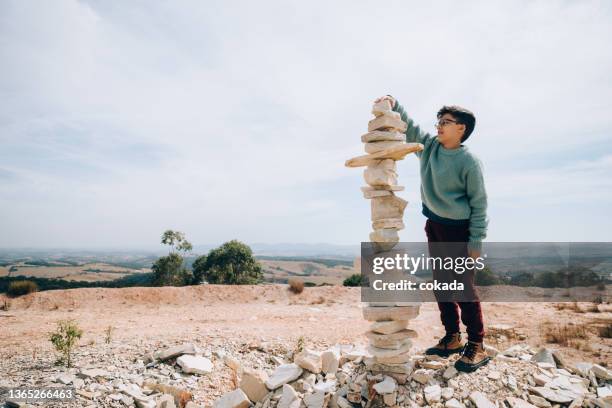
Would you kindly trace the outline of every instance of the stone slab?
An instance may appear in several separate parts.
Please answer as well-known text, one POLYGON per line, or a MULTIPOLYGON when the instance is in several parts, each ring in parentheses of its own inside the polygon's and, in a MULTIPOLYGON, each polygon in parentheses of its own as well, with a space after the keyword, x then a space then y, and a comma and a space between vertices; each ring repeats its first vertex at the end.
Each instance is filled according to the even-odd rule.
POLYGON ((361 167, 369 165, 373 161, 384 159, 402 160, 406 155, 423 150, 423 145, 420 143, 405 143, 398 146, 389 148, 376 153, 364 155, 349 159, 345 162, 345 166, 350 167, 361 167))

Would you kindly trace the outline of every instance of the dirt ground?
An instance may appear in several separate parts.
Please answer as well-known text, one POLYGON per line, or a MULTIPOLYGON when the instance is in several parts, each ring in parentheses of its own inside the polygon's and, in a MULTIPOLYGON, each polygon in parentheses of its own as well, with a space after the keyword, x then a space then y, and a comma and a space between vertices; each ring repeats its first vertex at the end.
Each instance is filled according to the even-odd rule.
MULTIPOLYGON (((112 325, 114 339, 130 343, 151 339, 171 341, 176 338, 236 338, 257 343, 268 342, 296 343, 301 336, 306 344, 367 343, 364 334, 369 324, 361 318, 360 289, 335 286, 306 288, 302 294, 292 294, 285 285, 232 286, 214 285, 202 285, 193 287, 135 288, 110 289, 106 288, 78 289, 39 292, 15 299, 8 299, 0 295, 0 307, 6 303, 5 310, 0 310, 0 360, 9 359, 17 355, 53 352, 48 336, 59 319, 75 319, 84 330, 81 345, 103 342, 106 328, 112 325)), ((609 333, 612 322, 612 306, 608 304, 510 303, 483 303, 485 322, 488 329, 487 344, 502 349, 519 342, 537 346, 546 344, 545 337, 550 330, 568 334, 566 344, 551 343, 548 347, 560 349, 569 361, 587 361, 612 366, 612 339, 606 338, 602 328, 607 327, 609 333)), ((419 317, 410 325, 419 333, 415 348, 425 348, 443 334, 436 303, 423 303, 419 317)))

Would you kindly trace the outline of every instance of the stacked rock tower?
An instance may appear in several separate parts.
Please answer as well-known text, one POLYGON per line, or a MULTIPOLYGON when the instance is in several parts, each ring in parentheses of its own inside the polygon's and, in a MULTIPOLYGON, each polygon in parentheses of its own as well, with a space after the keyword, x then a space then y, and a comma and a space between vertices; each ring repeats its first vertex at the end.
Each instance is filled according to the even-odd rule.
POLYGON ((360 138, 364 142, 367 155, 357 157, 346 161, 346 167, 358 167, 365 166, 364 175, 367 186, 362 187, 364 197, 371 200, 371 218, 373 231, 369 237, 371 242, 380 243, 382 248, 388 249, 393 247, 399 240, 398 231, 404 228, 403 219, 403 212, 408 202, 394 194, 398 191, 402 191, 405 187, 397 185, 396 161, 401 160, 409 153, 422 150, 423 146, 418 143, 406 143, 404 133, 407 128, 407 124, 401 120, 399 113, 392 111, 389 100, 384 100, 374 104, 372 111, 376 117, 368 122, 368 132, 360 138))
MULTIPOLYGON (((405 187, 397 185, 396 161, 402 160, 407 154, 423 150, 423 145, 418 143, 406 143, 404 133, 407 129, 407 124, 401 120, 399 113, 393 111, 389 100, 383 100, 373 105, 372 112, 376 117, 368 122, 368 132, 360 138, 365 145, 366 155, 353 158, 345 162, 348 167, 365 167, 364 176, 367 186, 362 187, 364 197, 371 200, 371 211, 372 231, 369 237, 375 253, 391 250, 399 240, 398 231, 404 228, 403 215, 407 202, 396 195, 396 191, 402 191, 405 187)), ((408 328, 409 321, 418 316, 420 304, 408 302, 377 302, 366 305, 363 310, 363 318, 373 323, 366 335, 369 341, 369 351, 372 356, 366 360, 367 368, 373 372, 386 374, 401 382, 405 381, 413 369, 410 353, 413 338, 417 335, 415 331, 408 328)))

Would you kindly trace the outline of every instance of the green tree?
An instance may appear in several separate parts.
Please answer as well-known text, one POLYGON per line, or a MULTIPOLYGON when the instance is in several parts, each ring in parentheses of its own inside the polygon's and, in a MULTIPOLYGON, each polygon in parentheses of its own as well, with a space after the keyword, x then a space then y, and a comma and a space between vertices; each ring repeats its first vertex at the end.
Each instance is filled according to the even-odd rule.
POLYGON ((161 240, 162 244, 171 246, 171 253, 188 252, 192 250, 192 244, 186 240, 184 232, 170 230, 166 230, 163 234, 161 240))
POLYGON ((184 259, 180 252, 189 252, 192 248, 192 244, 185 239, 185 234, 179 231, 167 230, 162 234, 161 243, 170 246, 170 251, 168 255, 158 259, 152 266, 153 276, 152 282, 154 286, 181 286, 189 284, 194 279, 191 273, 184 265, 184 259))
POLYGON ((237 240, 232 240, 212 250, 207 254, 196 259, 193 265, 194 282, 199 283, 203 281, 213 284, 255 284, 260 283, 263 279, 263 274, 261 265, 253 256, 251 248, 247 245, 237 240))

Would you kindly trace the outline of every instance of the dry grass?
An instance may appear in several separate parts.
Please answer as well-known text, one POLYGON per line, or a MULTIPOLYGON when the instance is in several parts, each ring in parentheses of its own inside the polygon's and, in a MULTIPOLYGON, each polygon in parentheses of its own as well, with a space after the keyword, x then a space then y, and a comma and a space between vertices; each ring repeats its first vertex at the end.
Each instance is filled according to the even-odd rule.
POLYGON ((296 294, 302 293, 304 289, 304 282, 299 279, 293 278, 288 281, 290 291, 296 294))
POLYGON ((587 327, 583 324, 563 324, 559 325, 551 322, 545 322, 542 326, 543 339, 547 343, 553 343, 565 346, 577 348, 580 342, 576 340, 584 340, 588 338, 588 332, 587 327))
POLYGON ((602 326, 597 326, 597 330, 599 338, 612 338, 612 323, 608 323, 602 326))

